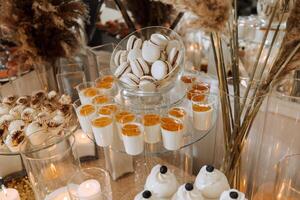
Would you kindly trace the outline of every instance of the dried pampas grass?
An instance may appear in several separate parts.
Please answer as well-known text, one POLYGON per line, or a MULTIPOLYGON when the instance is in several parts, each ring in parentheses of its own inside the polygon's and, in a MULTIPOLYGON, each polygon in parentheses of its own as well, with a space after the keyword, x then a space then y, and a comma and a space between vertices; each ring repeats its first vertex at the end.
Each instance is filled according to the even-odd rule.
POLYGON ((179 9, 181 10, 185 10, 186 9, 193 12, 194 13, 200 18, 191 25, 193 25, 203 29, 206 31, 213 32, 220 32, 224 31, 230 15, 231 4, 231 0, 162 0, 162 2, 173 5, 179 9))
POLYGON ((82 42, 80 34, 81 25, 81 21, 85 20, 87 16, 87 8, 83 2, 76 0, 21 0, 7 0, 0 4, 0 40, 10 43, 14 43, 13 48, 10 46, 6 47, 11 51, 10 57, 15 61, 21 65, 25 62, 26 64, 30 64, 42 62, 49 62, 53 63, 57 58, 64 57, 68 57, 75 53, 82 45, 82 42))

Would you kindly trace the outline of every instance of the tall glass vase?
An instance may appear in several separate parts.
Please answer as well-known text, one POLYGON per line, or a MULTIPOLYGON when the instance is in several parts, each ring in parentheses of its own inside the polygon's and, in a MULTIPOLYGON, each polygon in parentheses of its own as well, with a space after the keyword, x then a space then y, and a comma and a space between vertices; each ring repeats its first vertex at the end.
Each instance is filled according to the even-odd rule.
MULTIPOLYGON (((246 89, 248 85, 250 85, 249 81, 245 79, 240 79, 240 97, 234 96, 233 83, 233 79, 228 79, 228 93, 220 92, 220 96, 225 95, 223 96, 229 100, 231 105, 232 115, 235 116, 234 109, 234 101, 240 101, 241 108, 244 103, 243 110, 240 116, 241 128, 243 124, 242 122, 252 113, 247 111, 251 106, 253 102, 262 101, 260 108, 257 113, 253 113, 255 117, 251 125, 248 133, 241 147, 241 152, 235 155, 240 155, 238 159, 233 159, 238 162, 229 161, 233 158, 233 154, 227 152, 224 145, 225 143, 225 125, 223 120, 219 120, 220 124, 219 122, 217 129, 220 130, 217 134, 216 141, 216 156, 214 164, 216 166, 220 166, 224 171, 227 175, 231 184, 231 187, 235 188, 245 193, 247 197, 248 197, 252 190, 253 175, 254 173, 253 166, 257 159, 257 152, 256 150, 259 146, 261 139, 261 133, 262 133, 265 116, 265 105, 268 97, 266 96, 252 97, 253 89, 260 82, 253 82, 248 97, 244 98, 246 89), (232 163, 236 163, 233 168, 229 167, 232 163), (228 168, 231 169, 232 173, 229 173, 228 168)), ((238 131, 236 132, 232 131, 230 133, 231 137, 237 137, 241 133, 238 131)), ((219 117, 224 117, 222 112, 219 117)), ((225 111, 221 109, 221 112, 225 111)))
POLYGON ((300 79, 284 79, 276 81, 271 94, 268 100, 266 119, 265 118, 264 129, 261 144, 259 150, 259 158, 255 167, 254 168, 254 178, 252 194, 253 199, 258 200, 263 199, 274 198, 274 187, 276 176, 277 166, 276 164, 283 158, 288 155, 300 153, 300 136, 299 132, 300 128, 300 98, 297 92, 294 91, 294 86, 300 84, 300 79))

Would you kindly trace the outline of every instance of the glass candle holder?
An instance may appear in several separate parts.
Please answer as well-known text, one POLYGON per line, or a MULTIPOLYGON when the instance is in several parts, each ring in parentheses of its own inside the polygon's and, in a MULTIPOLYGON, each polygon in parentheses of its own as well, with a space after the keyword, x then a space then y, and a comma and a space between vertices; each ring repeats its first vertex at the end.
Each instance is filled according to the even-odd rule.
POLYGON ((112 198, 111 182, 110 177, 108 172, 100 168, 85 168, 87 169, 82 169, 73 174, 73 175, 69 181, 67 186, 68 190, 71 200, 111 200, 112 198))
POLYGON ((274 199, 279 200, 293 200, 300 199, 300 173, 299 169, 300 165, 300 154, 295 154, 293 155, 289 155, 283 158, 277 165, 277 170, 275 182, 274 195, 274 199))
POLYGON ((73 151, 75 140, 72 135, 68 137, 62 136, 57 136, 45 138, 43 142, 38 145, 33 145, 30 139, 34 134, 33 134, 22 143, 20 150, 24 163, 27 173, 33 189, 35 195, 35 199, 40 200, 49 199, 57 199, 61 196, 67 196, 63 193, 66 191, 65 187, 72 176, 79 168, 79 161, 76 155, 73 151))

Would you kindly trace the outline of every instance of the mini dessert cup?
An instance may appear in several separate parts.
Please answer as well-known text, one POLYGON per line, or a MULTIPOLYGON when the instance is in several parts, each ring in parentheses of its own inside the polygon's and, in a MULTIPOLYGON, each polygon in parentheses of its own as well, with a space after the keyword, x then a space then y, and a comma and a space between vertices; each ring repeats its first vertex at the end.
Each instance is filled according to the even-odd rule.
POLYGON ((77 91, 81 102, 83 104, 88 104, 92 103, 93 96, 94 97, 98 95, 98 90, 93 82, 85 82, 76 86, 77 91))
POLYGON ((112 96, 104 95, 98 95, 92 98, 92 103, 97 106, 110 103, 113 102, 113 98, 112 96))
POLYGON ((161 141, 161 137, 160 122, 160 116, 157 114, 145 114, 142 119, 142 120, 144 127, 145 134, 145 138, 144 138, 146 143, 153 144, 157 143, 161 141))
POLYGON ((123 139, 122 134, 122 127, 124 124, 134 122, 136 119, 136 117, 134 113, 124 110, 120 110, 122 111, 117 112, 115 116, 117 128, 119 136, 121 140, 123 139))
POLYGON ((73 105, 80 123, 81 128, 83 131, 85 133, 92 138, 93 138, 91 122, 91 120, 97 116, 97 110, 95 106, 91 104, 82 104, 81 105, 80 100, 76 100, 73 105))
POLYGON ((187 90, 186 96, 189 102, 192 102, 192 97, 197 95, 198 96, 202 96, 202 100, 205 101, 206 99, 205 100, 207 93, 202 90, 199 90, 191 88, 187 90))
POLYGON ((98 108, 98 115, 101 116, 115 116, 115 115, 117 112, 119 108, 117 104, 113 103, 111 103, 103 105, 98 108))
POLYGON ((137 155, 141 154, 144 150, 144 130, 142 125, 138 123, 127 123, 122 126, 122 133, 123 141, 126 153, 130 155, 137 155))
POLYGON ((91 125, 92 123, 92 128, 95 140, 96 140, 97 145, 102 147, 106 147, 112 144, 113 140, 113 134, 114 130, 113 123, 113 118, 108 115, 109 116, 104 116, 96 117, 92 120, 91 125))
POLYGON ((186 75, 188 74, 181 76, 180 81, 181 87, 183 90, 187 90, 186 89, 191 87, 193 82, 197 79, 196 78, 194 75, 186 75))
POLYGON ((213 99, 209 98, 205 98, 208 100, 204 101, 203 100, 203 95, 197 95, 192 97, 192 101, 193 119, 193 125, 195 129, 202 131, 206 131, 210 129, 212 127, 213 123, 213 119, 214 105, 213 99))
POLYGON ((172 118, 178 119, 183 122, 184 126, 184 133, 185 133, 188 126, 188 123, 189 119, 188 112, 184 109, 186 108, 180 107, 174 107, 168 110, 168 116, 172 118))
POLYGON ((161 127, 163 142, 164 147, 168 150, 169 150, 173 151, 178 150, 181 148, 183 141, 184 126, 183 122, 177 119, 170 117, 166 116, 161 118, 161 127))
POLYGON ((114 94, 116 90, 116 86, 114 77, 112 75, 107 74, 103 75, 95 80, 95 87, 99 89, 101 93, 108 95, 112 95, 114 94))
POLYGON ((197 90, 199 90, 206 94, 209 94, 210 92, 210 86, 209 84, 199 80, 194 80, 192 84, 192 87, 190 88, 197 90))

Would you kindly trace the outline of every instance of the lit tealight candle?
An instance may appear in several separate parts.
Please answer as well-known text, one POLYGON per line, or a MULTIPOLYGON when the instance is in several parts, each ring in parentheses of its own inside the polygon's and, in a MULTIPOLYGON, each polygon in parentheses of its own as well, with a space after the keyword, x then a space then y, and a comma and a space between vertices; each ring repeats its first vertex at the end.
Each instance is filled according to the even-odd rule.
POLYGON ((100 200, 102 199, 101 194, 101 189, 100 184, 97 180, 93 179, 91 179, 86 181, 85 181, 79 185, 77 193, 79 198, 82 200, 100 200))
POLYGON ((0 199, 3 200, 1 199, 6 200, 20 200, 20 197, 18 191, 12 188, 4 188, 0 193, 0 199))

